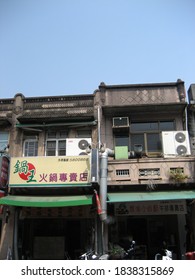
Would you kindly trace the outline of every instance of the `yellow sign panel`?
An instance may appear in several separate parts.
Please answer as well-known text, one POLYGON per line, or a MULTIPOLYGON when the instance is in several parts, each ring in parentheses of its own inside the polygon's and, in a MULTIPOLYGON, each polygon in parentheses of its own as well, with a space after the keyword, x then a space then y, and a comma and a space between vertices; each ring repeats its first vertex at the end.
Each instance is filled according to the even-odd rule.
POLYGON ((90 156, 73 156, 75 157, 67 156, 61 157, 23 157, 11 158, 10 169, 10 179, 9 183, 10 187, 42 187, 81 186, 86 186, 90 185, 91 178, 90 173, 90 156))

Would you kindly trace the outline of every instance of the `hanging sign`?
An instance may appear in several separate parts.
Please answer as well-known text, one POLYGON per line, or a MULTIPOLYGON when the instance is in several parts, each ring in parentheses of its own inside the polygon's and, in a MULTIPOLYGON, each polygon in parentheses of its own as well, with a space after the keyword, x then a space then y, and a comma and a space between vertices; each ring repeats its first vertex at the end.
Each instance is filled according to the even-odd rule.
POLYGON ((185 214, 187 213, 186 202, 185 200, 164 200, 162 201, 147 201, 141 202, 121 203, 116 203, 115 208, 115 214, 118 216, 139 215, 162 215, 181 214, 185 214))
POLYGON ((91 181, 90 176, 90 156, 71 156, 55 157, 51 157, 27 157, 11 158, 10 169, 10 187, 57 187, 80 186, 86 186, 90 185, 91 181))

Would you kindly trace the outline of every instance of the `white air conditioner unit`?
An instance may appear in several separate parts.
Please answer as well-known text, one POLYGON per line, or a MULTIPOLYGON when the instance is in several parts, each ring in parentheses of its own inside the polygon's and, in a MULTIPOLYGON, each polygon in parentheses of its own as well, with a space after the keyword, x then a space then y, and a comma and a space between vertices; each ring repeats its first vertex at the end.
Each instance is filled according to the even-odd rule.
POLYGON ((129 127, 129 117, 114 117, 113 120, 113 128, 128 127, 129 127))
POLYGON ((165 157, 186 156, 191 154, 190 149, 189 136, 187 131, 163 131, 162 134, 162 139, 163 151, 164 157, 165 157))
POLYGON ((91 138, 67 138, 66 141, 66 155, 69 156, 87 155, 87 154, 86 150, 89 145, 91 145, 91 138))

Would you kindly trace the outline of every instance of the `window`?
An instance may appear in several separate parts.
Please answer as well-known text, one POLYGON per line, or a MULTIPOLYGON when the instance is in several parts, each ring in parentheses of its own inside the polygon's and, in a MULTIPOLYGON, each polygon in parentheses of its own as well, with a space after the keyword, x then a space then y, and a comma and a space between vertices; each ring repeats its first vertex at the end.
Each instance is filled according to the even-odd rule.
POLYGON ((59 156, 67 154, 66 153, 66 140, 59 140, 58 143, 58 154, 59 156))
POLYGON ((55 156, 56 154, 56 140, 52 141, 47 141, 47 154, 45 155, 50 156, 55 156))
POLYGON ((28 139, 30 140, 25 140, 24 143, 24 155, 25 157, 36 156, 38 155, 38 141, 33 139, 32 140, 28 139))
POLYGON ((46 156, 62 156, 66 155, 66 144, 67 132, 65 131, 61 131, 55 132, 57 131, 51 131, 47 133, 46 150, 46 156))
POLYGON ((7 148, 8 143, 9 133, 6 131, 0 131, 0 151, 5 150, 6 146, 7 148))
POLYGON ((115 146, 129 146, 129 136, 127 135, 128 136, 124 135, 119 135, 121 136, 117 135, 115 137, 115 146))
POLYGON ((134 149, 134 144, 138 144, 142 145, 143 149, 144 152, 151 153, 160 153, 162 150, 161 140, 160 133, 163 131, 170 131, 174 130, 174 121, 154 121, 152 122, 137 122, 131 123, 130 130, 130 145, 132 152, 134 149))
POLYGON ((161 153, 162 151, 161 136, 161 132, 164 131, 174 131, 175 129, 175 125, 174 121, 153 121, 149 122, 132 122, 130 125, 130 131, 123 132, 122 130, 120 131, 114 131, 115 145, 116 146, 128 146, 128 147, 130 151, 134 151, 136 145, 141 145, 142 147, 143 152, 148 153, 161 153))
POLYGON ((152 168, 148 168, 144 169, 139 169, 139 177, 147 177, 156 176, 160 176, 160 169, 158 168, 150 169, 152 168))
POLYGON ((89 129, 78 129, 77 132, 77 137, 80 138, 91 138, 91 130, 89 129))

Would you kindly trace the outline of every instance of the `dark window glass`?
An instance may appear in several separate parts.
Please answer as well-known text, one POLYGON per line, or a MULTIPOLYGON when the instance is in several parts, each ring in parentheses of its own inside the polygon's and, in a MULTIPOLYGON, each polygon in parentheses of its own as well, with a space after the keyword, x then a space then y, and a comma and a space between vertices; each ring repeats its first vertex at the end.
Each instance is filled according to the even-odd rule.
POLYGON ((91 130, 77 130, 78 139, 79 138, 91 138, 91 130))
POLYGON ((162 131, 171 131, 175 130, 174 123, 174 121, 161 121, 159 125, 159 130, 162 131))
POLYGON ((115 146, 129 146, 129 137, 127 136, 115 136, 115 146))
POLYGON ((132 123, 131 126, 131 130, 132 132, 137 131, 137 132, 140 131, 151 131, 158 130, 158 122, 145 122, 143 123, 132 123))
POLYGON ((160 152, 161 150, 160 138, 158 133, 154 133, 150 134, 147 134, 147 151, 150 152, 160 152))
POLYGON ((58 141, 58 154, 59 156, 66 155, 66 140, 62 140, 58 141))
POLYGON ((145 134, 134 134, 132 135, 131 136, 131 151, 134 151, 134 145, 142 145, 143 149, 144 152, 145 150, 144 135, 145 134))
POLYGON ((28 141, 29 140, 25 141, 24 148, 24 156, 37 156, 38 154, 38 142, 36 141, 30 140, 28 141))
POLYGON ((67 134, 68 136, 67 131, 60 131, 59 134, 59 138, 67 138, 67 134))
POLYGON ((51 138, 49 139, 53 138, 56 138, 56 132, 52 131, 49 131, 47 134, 47 138, 51 138))
MULTIPOLYGON (((162 131, 174 131, 175 129, 175 123, 172 119, 167 121, 162 121, 140 122, 135 122, 131 123, 130 128, 130 150, 133 151, 135 150, 134 146, 137 145, 142 145, 144 153, 145 152, 154 153, 158 153, 162 151, 162 145, 160 136, 162 131)), ((123 136, 116 134, 115 137, 115 142, 116 146, 125 146, 127 145, 128 137, 123 135, 123 136)))
POLYGON ((56 154, 56 141, 55 140, 53 141, 47 141, 47 148, 46 155, 49 156, 55 156, 56 154))

